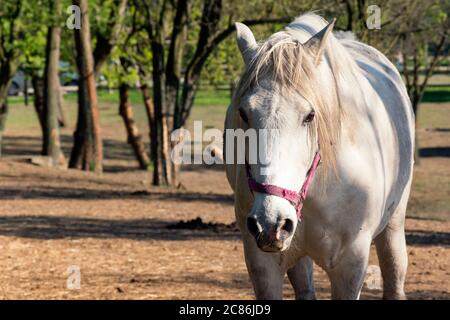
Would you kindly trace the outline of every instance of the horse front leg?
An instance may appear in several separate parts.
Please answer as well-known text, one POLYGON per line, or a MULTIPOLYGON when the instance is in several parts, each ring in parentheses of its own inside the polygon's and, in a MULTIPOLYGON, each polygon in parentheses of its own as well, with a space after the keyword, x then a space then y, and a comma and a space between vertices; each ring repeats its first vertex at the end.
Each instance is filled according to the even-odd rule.
POLYGON ((363 286, 369 259, 371 240, 369 238, 356 240, 348 249, 347 247, 334 266, 327 268, 327 272, 331 282, 331 291, 332 299, 345 300, 355 300, 359 299, 360 293, 363 286))
POLYGON ((313 262, 311 258, 307 256, 305 256, 298 261, 292 268, 288 270, 288 276, 291 283, 293 287, 295 294, 296 300, 316 300, 315 291, 313 277, 313 262))
POLYGON ((251 235, 245 232, 243 239, 245 259, 250 278, 254 288, 256 299, 261 300, 282 300, 282 289, 284 274, 285 273, 278 262, 279 258, 279 254, 265 253, 258 248, 254 239, 251 235))

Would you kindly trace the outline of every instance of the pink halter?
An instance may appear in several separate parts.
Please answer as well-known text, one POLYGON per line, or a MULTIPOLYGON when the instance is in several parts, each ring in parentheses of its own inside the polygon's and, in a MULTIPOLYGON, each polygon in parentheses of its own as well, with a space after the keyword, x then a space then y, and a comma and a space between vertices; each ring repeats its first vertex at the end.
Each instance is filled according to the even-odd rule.
POLYGON ((251 191, 277 196, 284 199, 288 200, 292 204, 296 210, 297 216, 299 221, 301 221, 301 210, 309 188, 318 166, 321 158, 320 153, 317 151, 315 155, 311 166, 307 173, 306 178, 299 192, 294 191, 287 189, 274 185, 263 183, 259 183, 253 178, 251 173, 250 166, 246 159, 245 165, 248 181, 249 187, 251 191))

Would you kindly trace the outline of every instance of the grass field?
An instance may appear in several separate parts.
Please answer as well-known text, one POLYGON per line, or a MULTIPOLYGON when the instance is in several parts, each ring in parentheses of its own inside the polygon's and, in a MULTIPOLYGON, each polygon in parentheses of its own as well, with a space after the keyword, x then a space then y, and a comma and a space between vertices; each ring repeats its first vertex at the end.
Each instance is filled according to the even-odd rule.
MULTIPOLYGON (((199 90, 196 95, 195 104, 197 106, 224 105, 227 105, 230 100, 230 90, 217 90, 209 89, 207 90, 199 90)), ((117 103, 118 99, 118 91, 116 90, 99 89, 97 93, 99 101, 106 103, 117 103)), ((131 103, 136 104, 142 103, 142 96, 139 90, 133 89, 135 90, 130 90, 130 94, 129 96, 131 103)), ((24 98, 21 96, 13 96, 8 99, 10 105, 19 105, 24 103, 24 98)), ((72 92, 65 95, 65 101, 77 101, 77 93, 72 92)))
MULTIPOLYGON (((230 90, 216 90, 210 89, 208 90, 201 90, 196 94, 195 105, 198 106, 226 105, 230 102, 230 90)), ((424 95, 423 102, 443 102, 450 101, 450 86, 437 84, 433 86, 428 87, 424 95)), ((98 91, 98 97, 100 101, 113 103, 117 103, 118 95, 117 90, 111 90, 103 89, 98 91)), ((130 101, 135 104, 138 104, 142 102, 142 98, 141 93, 137 90, 130 90, 130 101)), ((9 102, 11 105, 22 104, 24 99, 21 97, 10 97, 9 102)), ((77 93, 70 93, 65 95, 65 99, 68 101, 76 101, 77 97, 77 93)))
POLYGON ((450 101, 450 86, 443 86, 435 85, 437 86, 428 87, 424 95, 423 100, 424 103, 429 102, 446 102, 450 101))

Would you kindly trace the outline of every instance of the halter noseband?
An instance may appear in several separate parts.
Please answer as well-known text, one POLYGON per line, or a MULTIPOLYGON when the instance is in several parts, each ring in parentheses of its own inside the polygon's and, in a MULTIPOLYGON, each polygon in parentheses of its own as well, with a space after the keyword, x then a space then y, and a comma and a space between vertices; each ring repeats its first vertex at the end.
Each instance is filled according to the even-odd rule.
POLYGON ((301 210, 309 188, 315 174, 317 168, 320 162, 321 157, 319 151, 317 151, 314 157, 312 164, 307 173, 306 178, 299 192, 294 191, 274 185, 263 183, 258 183, 253 177, 251 173, 250 166, 245 159, 245 166, 248 180, 248 184, 251 191, 272 195, 288 200, 292 204, 296 210, 297 216, 299 221, 301 221, 301 210))

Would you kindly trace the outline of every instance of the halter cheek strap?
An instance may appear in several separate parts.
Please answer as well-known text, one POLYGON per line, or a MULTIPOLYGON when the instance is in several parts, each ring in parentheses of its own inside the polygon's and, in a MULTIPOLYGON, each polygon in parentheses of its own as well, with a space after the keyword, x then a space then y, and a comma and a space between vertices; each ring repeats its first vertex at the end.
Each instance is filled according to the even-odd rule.
POLYGON ((258 183, 253 177, 251 173, 250 166, 246 159, 245 164, 249 187, 252 192, 257 192, 276 196, 287 200, 293 205, 296 210, 297 216, 299 221, 301 221, 301 210, 309 188, 321 159, 320 153, 317 151, 314 157, 312 164, 307 173, 306 178, 299 192, 294 191, 274 185, 270 184, 262 183, 258 183))

